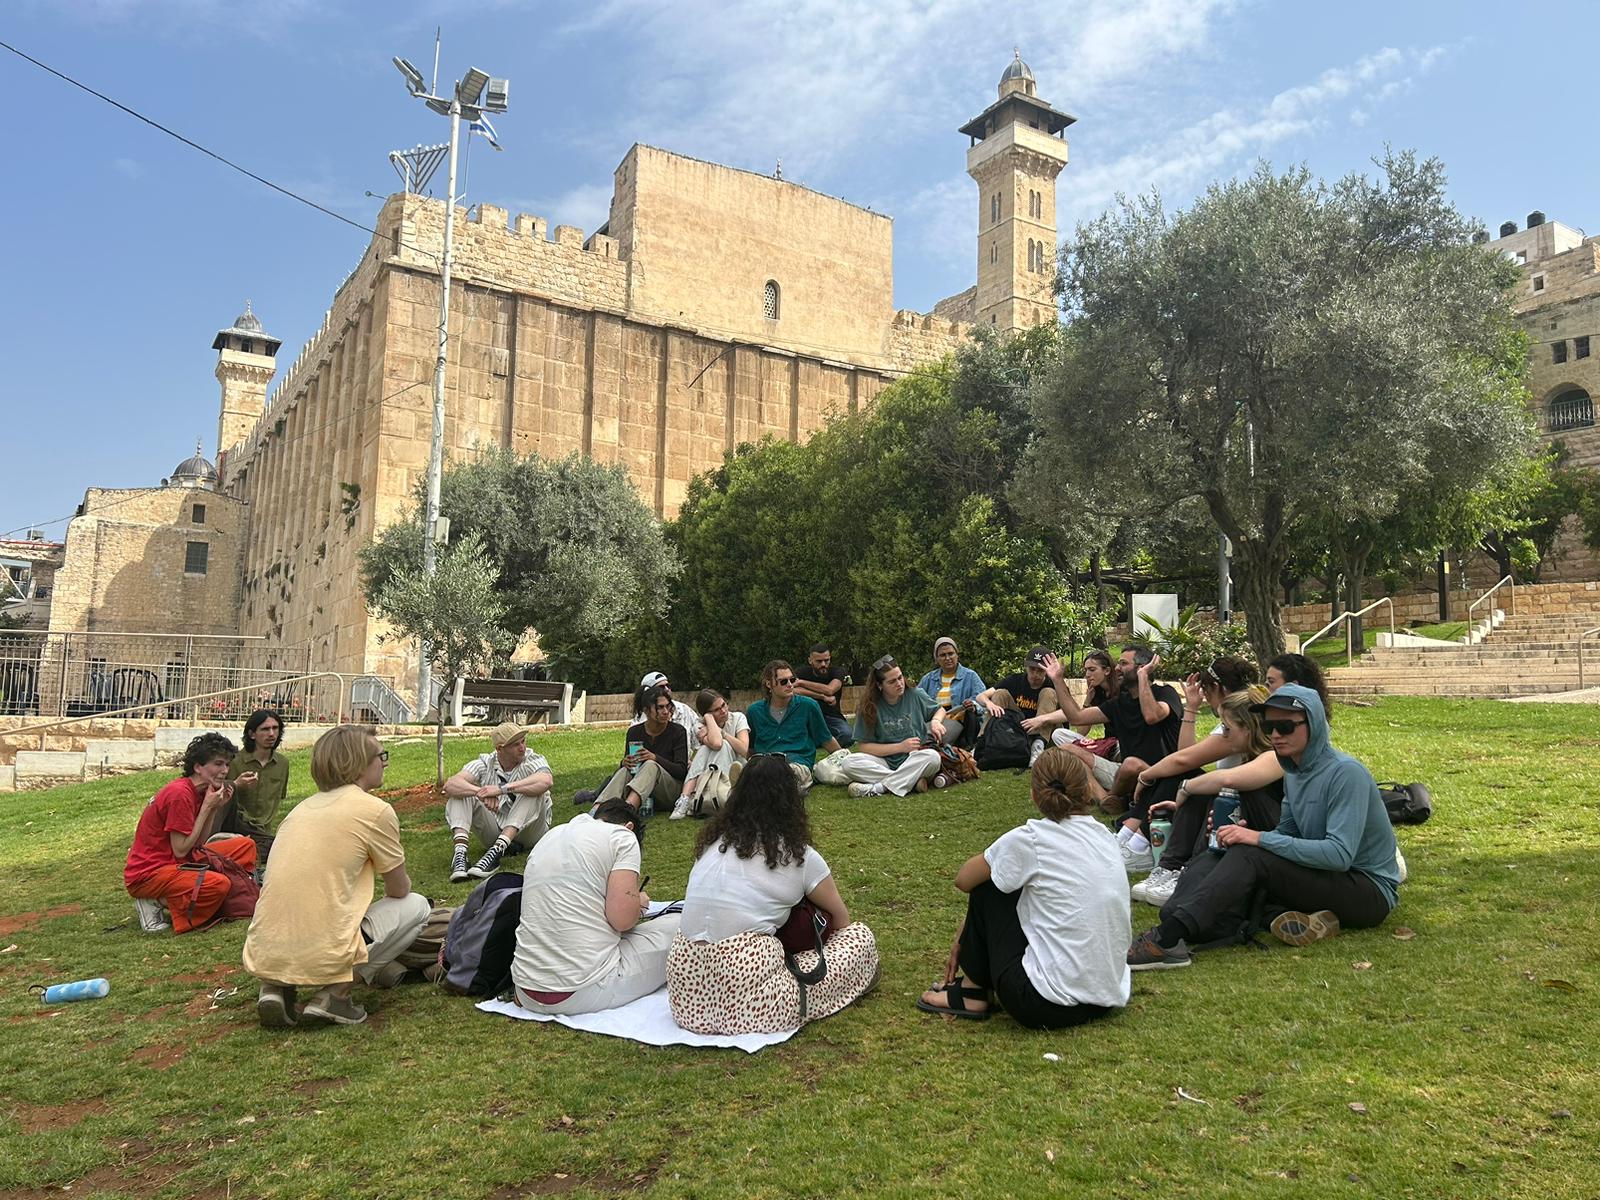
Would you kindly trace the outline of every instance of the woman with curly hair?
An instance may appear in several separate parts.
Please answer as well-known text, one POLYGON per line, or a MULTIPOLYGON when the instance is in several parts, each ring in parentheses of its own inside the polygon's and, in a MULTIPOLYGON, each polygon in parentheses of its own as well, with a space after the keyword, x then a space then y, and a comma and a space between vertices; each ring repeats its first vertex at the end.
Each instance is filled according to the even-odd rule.
MULTIPOLYGON (((799 783, 782 755, 770 754, 750 758, 727 803, 699 834, 678 933, 667 959, 667 978, 672 1015, 681 1028, 709 1035, 788 1031, 836 1012, 864 994, 877 982, 878 953, 871 929, 852 920, 824 859, 811 844, 809 823, 799 783), (789 968, 777 932, 804 898, 828 919, 822 979, 803 985, 789 968)), ((795 956, 796 970, 808 975, 819 967, 819 953, 810 949, 795 956)))
POLYGON ((942 981, 923 993, 916 1006, 924 1011, 970 1019, 988 1019, 995 1000, 1020 1024, 1035 1029, 1060 1029, 1107 1016, 1128 1003, 1131 977, 1118 938, 1131 927, 1128 893, 1115 836, 1093 817, 1086 765, 1063 748, 1050 747, 1037 758, 1031 770, 1031 798, 1040 816, 1005 834, 982 853, 969 859, 956 875, 955 886, 968 895, 967 912, 952 945, 942 981))

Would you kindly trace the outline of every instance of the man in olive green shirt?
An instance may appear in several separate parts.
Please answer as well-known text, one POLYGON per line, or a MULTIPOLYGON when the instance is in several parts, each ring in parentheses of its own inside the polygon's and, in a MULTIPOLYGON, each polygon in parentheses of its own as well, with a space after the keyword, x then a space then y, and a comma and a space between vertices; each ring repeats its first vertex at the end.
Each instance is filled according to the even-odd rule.
POLYGON ((230 767, 229 777, 234 783, 234 793, 219 828, 224 832, 251 836, 257 845, 258 874, 264 869, 271 847, 280 808, 286 798, 289 779, 289 763, 275 752, 284 732, 281 717, 273 710, 257 710, 245 723, 242 748, 230 767))

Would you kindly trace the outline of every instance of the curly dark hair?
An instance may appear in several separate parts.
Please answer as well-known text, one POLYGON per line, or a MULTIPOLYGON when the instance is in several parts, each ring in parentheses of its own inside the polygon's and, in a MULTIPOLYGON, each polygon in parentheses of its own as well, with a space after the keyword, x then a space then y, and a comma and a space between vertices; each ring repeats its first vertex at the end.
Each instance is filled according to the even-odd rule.
POLYGON ((810 844, 809 820, 800 786, 786 758, 779 754, 752 755, 726 803, 702 829, 696 841, 694 853, 696 860, 714 845, 722 853, 731 847, 740 859, 750 859, 760 850, 770 870, 788 863, 800 865, 810 844))
POLYGON ((1292 652, 1280 655, 1269 662, 1268 667, 1278 669, 1285 682, 1304 686, 1316 692, 1322 702, 1327 722, 1332 724, 1333 712, 1329 699, 1326 678, 1321 668, 1316 662, 1301 654, 1292 652))
POLYGON ((224 735, 212 731, 200 735, 191 740, 186 749, 182 758, 183 776, 188 777, 193 775, 198 767, 221 757, 231 761, 237 751, 235 745, 224 735))
POLYGON ((255 752, 255 735, 261 725, 270 720, 274 721, 278 724, 280 732, 280 741, 283 730, 283 721, 279 712, 269 709, 259 709, 251 714, 244 725, 243 736, 243 749, 247 752, 255 752))

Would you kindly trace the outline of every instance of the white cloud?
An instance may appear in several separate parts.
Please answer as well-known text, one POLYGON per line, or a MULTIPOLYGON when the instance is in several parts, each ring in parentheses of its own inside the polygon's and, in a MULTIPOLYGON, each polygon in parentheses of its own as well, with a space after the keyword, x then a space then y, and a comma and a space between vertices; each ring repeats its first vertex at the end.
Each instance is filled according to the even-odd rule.
POLYGON ((578 226, 587 234, 593 232, 608 219, 612 192, 611 184, 592 183, 578 185, 551 197, 512 200, 507 205, 513 214, 522 213, 545 218, 551 231, 559 224, 578 226))
POLYGON ((146 169, 143 164, 134 159, 123 157, 117 157, 112 160, 111 165, 114 170, 129 180, 137 180, 143 178, 146 173, 146 169))

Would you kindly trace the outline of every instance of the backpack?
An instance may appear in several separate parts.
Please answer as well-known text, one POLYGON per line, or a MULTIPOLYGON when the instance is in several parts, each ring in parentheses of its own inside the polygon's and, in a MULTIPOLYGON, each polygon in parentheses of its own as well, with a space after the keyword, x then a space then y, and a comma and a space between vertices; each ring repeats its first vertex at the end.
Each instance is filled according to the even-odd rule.
POLYGON ((443 987, 456 994, 477 997, 494 997, 511 987, 511 968, 521 914, 523 875, 503 871, 482 882, 452 914, 443 944, 443 987))
POLYGON ((223 874, 230 880, 231 888, 209 923, 224 921, 248 920, 253 917, 261 890, 252 873, 227 856, 202 845, 199 849, 202 861, 181 864, 183 868, 194 873, 193 890, 187 902, 188 915, 191 920, 206 873, 214 871, 223 874))
POLYGON ((1390 781, 1379 783, 1378 788, 1392 825, 1409 824, 1420 824, 1426 822, 1432 814, 1431 792, 1425 784, 1420 783, 1402 784, 1390 781))
POLYGON ((981 772, 973 753, 963 748, 942 744, 939 748, 941 759, 940 770, 947 775, 952 783, 967 782, 978 778, 981 772))
POLYGON ((416 971, 430 982, 439 982, 444 978, 443 955, 445 939, 455 908, 443 905, 434 905, 427 920, 413 941, 395 960, 409 971, 416 971))
POLYGON ((979 735, 974 757, 978 768, 983 771, 1010 768, 1026 769, 1029 765, 1030 739, 1022 727, 1023 714, 1017 708, 1008 708, 998 717, 991 717, 979 735))

